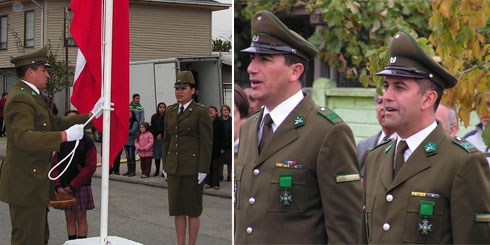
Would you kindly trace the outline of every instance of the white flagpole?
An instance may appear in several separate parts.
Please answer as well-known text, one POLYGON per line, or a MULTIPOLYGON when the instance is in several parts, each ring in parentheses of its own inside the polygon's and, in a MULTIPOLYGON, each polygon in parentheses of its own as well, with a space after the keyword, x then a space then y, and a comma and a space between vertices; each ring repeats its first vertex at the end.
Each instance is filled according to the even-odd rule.
POLYGON ((108 244, 108 201, 109 179, 109 168, 110 138, 110 119, 111 107, 110 103, 111 95, 112 56, 112 38, 113 16, 113 0, 104 0, 104 11, 103 15, 104 20, 103 45, 103 83, 104 105, 103 121, 102 162, 101 198, 101 212, 100 235, 100 244, 108 244))

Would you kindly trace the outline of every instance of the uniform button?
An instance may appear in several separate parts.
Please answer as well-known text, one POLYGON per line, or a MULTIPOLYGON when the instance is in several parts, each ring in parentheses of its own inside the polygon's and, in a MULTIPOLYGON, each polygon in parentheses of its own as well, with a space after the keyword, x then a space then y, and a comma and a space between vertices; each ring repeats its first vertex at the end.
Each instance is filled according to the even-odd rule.
POLYGON ((46 126, 48 124, 44 123, 43 122, 43 126, 46 126))
POLYGON ((178 155, 178 152, 176 152, 176 155, 178 155))
POLYGON ((383 229, 384 231, 388 231, 390 228, 390 224, 389 223, 385 223, 384 225, 383 223, 383 229))
POLYGON ((251 234, 253 231, 253 229, 250 225, 249 228, 248 226, 246 230, 247 234, 251 234))
POLYGON ((253 172, 254 175, 257 176, 260 174, 260 170, 258 169, 254 169, 253 172))
POLYGON ((179 135, 174 136, 177 138, 178 136, 179 135))
POLYGON ((195 157, 195 154, 191 155, 194 157, 195 157))
POLYGON ((33 169, 34 174, 37 170, 35 169, 33 169))
POLYGON ((176 148, 178 145, 179 144, 176 144, 176 148))
POLYGON ((255 204, 256 199, 253 197, 252 196, 249 200, 249 204, 251 205, 255 204))
POLYGON ((387 195, 386 196, 386 201, 388 202, 392 202, 393 198, 393 195, 389 194, 387 195))

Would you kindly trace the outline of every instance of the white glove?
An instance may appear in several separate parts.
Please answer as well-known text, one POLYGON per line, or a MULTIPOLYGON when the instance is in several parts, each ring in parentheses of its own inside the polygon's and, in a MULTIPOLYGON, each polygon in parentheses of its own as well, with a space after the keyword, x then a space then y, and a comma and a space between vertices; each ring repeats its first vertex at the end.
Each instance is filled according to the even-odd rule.
POLYGON ((96 104, 94 106, 92 110, 91 111, 92 114, 96 116, 95 117, 96 119, 100 117, 102 115, 103 111, 103 110, 98 111, 100 110, 99 109, 103 106, 104 100, 104 98, 102 97, 100 97, 96 104))
POLYGON ((203 182, 207 175, 208 174, 204 173, 199 172, 198 175, 198 179, 197 177, 198 181, 198 184, 201 184, 203 182))
POLYGON ((76 124, 65 130, 67 137, 67 141, 73 141, 82 139, 84 134, 84 125, 82 124, 76 124))
POLYGON ((167 179, 167 174, 162 168, 162 173, 165 179, 166 181, 167 179))

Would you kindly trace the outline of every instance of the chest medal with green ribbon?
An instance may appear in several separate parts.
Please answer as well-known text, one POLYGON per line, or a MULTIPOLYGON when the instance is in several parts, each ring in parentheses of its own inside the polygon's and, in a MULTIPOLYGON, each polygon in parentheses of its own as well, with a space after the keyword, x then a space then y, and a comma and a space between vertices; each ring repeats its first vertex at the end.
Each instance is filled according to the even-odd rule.
POLYGON ((280 174, 280 186, 281 190, 280 201, 283 206, 289 206, 292 201, 292 195, 290 192, 292 185, 292 180, 293 174, 291 173, 282 173, 284 174, 280 174))
POLYGON ((433 216, 434 202, 428 201, 420 201, 420 207, 419 216, 422 218, 421 223, 418 224, 418 230, 422 232, 420 233, 427 236, 431 230, 432 224, 429 223, 429 218, 430 220, 433 216))

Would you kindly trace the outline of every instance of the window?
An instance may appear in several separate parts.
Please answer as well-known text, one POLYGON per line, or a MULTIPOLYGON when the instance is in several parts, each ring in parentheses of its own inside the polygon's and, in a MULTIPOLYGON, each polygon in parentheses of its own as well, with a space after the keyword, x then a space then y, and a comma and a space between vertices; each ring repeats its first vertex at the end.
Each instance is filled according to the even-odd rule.
POLYGON ((25 31, 24 36, 25 38, 24 43, 24 47, 34 47, 34 12, 33 10, 31 11, 26 11, 25 14, 25 31))
POLYGON ((67 28, 66 26, 67 33, 66 38, 67 38, 66 42, 68 46, 77 46, 75 42, 71 33, 70 28, 73 17, 73 13, 71 9, 68 9, 67 20, 67 28))
POLYGON ((7 16, 1 16, 0 19, 0 50, 4 50, 7 49, 8 30, 8 22, 7 24, 8 19, 7 16))

